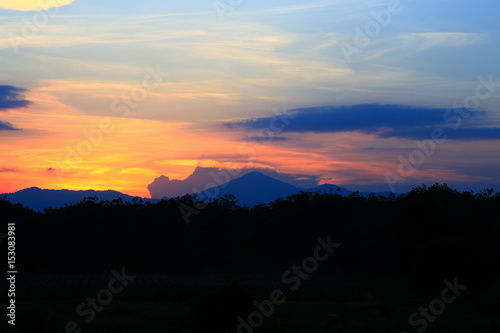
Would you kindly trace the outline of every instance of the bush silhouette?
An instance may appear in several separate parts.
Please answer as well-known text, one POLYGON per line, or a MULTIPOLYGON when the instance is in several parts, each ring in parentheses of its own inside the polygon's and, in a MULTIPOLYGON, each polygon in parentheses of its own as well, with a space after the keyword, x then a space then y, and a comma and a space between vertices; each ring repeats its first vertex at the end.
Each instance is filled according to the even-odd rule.
POLYGON ((483 283, 487 279, 488 271, 488 265, 485 263, 484 252, 479 249, 477 244, 471 247, 471 242, 459 237, 453 238, 439 238, 434 240, 423 246, 416 258, 414 266, 414 280, 417 286, 421 291, 434 293, 443 288, 443 282, 445 278, 452 282, 456 276, 461 284, 465 284, 469 286, 477 286, 483 283))
POLYGON ((193 304, 190 318, 193 333, 218 333, 235 331, 238 325, 237 320, 238 316, 246 317, 248 313, 254 310, 252 303, 256 298, 236 284, 231 284, 230 286, 218 292, 211 293, 203 297, 193 304))

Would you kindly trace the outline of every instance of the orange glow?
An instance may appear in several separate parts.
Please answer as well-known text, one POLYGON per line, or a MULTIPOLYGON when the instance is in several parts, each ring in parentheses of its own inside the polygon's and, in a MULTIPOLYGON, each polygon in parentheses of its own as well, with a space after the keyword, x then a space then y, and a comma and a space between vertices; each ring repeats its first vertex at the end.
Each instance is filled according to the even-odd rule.
MULTIPOLYGON (((127 85, 93 84, 67 85, 62 82, 51 82, 55 86, 49 86, 31 91, 27 97, 33 103, 27 108, 2 113, 2 120, 10 122, 23 131, 1 131, 0 149, 3 153, 0 163, 0 193, 8 193, 34 186, 43 188, 81 190, 87 189, 104 190, 113 189, 127 194, 148 197, 147 185, 162 174, 174 179, 183 179, 189 176, 197 166, 239 169, 247 167, 272 168, 284 173, 320 175, 323 183, 346 184, 364 184, 385 183, 384 172, 397 170, 397 156, 382 152, 370 153, 358 147, 371 147, 376 137, 352 133, 322 134, 286 134, 293 140, 271 143, 245 142, 244 138, 249 133, 225 132, 215 127, 211 129, 200 129, 187 122, 169 122, 157 120, 118 117, 111 111, 102 110, 101 115, 90 115, 61 101, 57 96, 82 89, 98 94, 101 90, 106 91, 108 100, 131 88, 127 85)), ((462 175, 437 167, 418 170, 415 175, 424 180, 441 179, 467 181, 462 175)), ((396 144, 402 146, 413 144, 401 141, 396 144)), ((383 139, 379 139, 378 144, 384 144, 383 139)))
MULTIPOLYGON (((23 131, 3 132, 0 147, 3 151, 0 178, 0 193, 12 192, 28 187, 35 186, 43 188, 80 190, 87 189, 103 190, 112 189, 134 195, 149 196, 146 186, 160 175, 165 174, 171 177, 182 179, 188 176, 196 166, 227 167, 235 168, 250 167, 267 167, 249 159, 249 156, 238 152, 239 142, 232 141, 231 136, 191 129, 189 123, 114 117, 87 115, 76 109, 63 104, 51 94, 51 89, 40 89, 29 94, 27 98, 33 102, 29 108, 9 111, 2 119, 13 123, 23 131), (209 155, 230 156, 227 160, 221 159, 217 160, 202 158, 209 155), (107 126, 106 131, 100 131, 103 120, 107 126)), ((278 155, 277 149, 259 147, 259 159, 278 155)))

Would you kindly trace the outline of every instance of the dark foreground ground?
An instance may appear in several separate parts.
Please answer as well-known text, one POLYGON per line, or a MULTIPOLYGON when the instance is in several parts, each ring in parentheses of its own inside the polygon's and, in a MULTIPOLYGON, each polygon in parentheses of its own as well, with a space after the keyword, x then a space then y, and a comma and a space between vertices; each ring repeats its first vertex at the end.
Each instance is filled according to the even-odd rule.
MULTIPOLYGON (((90 197, 76 205, 37 213, 0 198, 0 221, 5 231, 8 223, 16 223, 16 327, 4 325, 1 332, 104 333, 136 332, 149 333, 249 333, 342 332, 347 333, 500 332, 500 196, 489 189, 479 193, 461 192, 437 184, 431 187, 420 187, 401 197, 362 197, 356 194, 344 197, 331 193, 302 193, 272 203, 251 208, 238 206, 235 198, 225 197, 202 206, 198 203, 187 221, 181 208, 193 207, 193 197, 163 200, 156 204, 119 201, 105 202, 90 197)), ((9 283, 5 278, 2 294, 4 324, 6 324, 9 283)), ((2 261, 7 252, 6 241, 2 238, 2 261)))
MULTIPOLYGON (((271 291, 281 288, 287 297, 287 301, 275 307, 274 313, 254 332, 346 332, 416 332, 424 327, 422 323, 412 326, 409 321, 409 316, 421 308, 428 308, 432 301, 441 297, 440 292, 433 295, 423 295, 415 290, 414 285, 401 278, 390 277, 360 276, 349 274, 323 274, 319 272, 308 279, 293 293, 282 280, 280 272, 240 273, 192 272, 165 274, 138 274, 128 287, 99 312, 95 311, 95 318, 88 324, 84 321, 90 316, 78 316, 76 308, 90 296, 95 297, 99 291, 107 287, 111 274, 85 273, 31 275, 20 279, 19 286, 32 299, 18 300, 19 311, 17 332, 64 332, 68 322, 76 322, 83 332, 109 333, 130 332, 238 332, 237 316, 227 316, 235 307, 248 308, 248 312, 242 311, 240 315, 247 318, 250 313, 256 310, 252 303, 255 299, 260 302, 268 299, 271 291)), ((487 289, 468 289, 453 302, 445 307, 440 315, 435 316, 434 322, 428 322, 425 332, 500 332, 500 290, 498 281, 494 281, 487 289)), ((240 332, 249 332, 246 328, 240 332)))

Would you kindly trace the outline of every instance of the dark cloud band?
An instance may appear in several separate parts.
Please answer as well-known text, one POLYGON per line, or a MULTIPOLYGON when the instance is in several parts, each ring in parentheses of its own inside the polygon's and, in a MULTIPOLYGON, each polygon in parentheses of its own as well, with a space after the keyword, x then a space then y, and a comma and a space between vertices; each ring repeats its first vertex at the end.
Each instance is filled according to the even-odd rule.
MULTIPOLYGON (((306 132, 323 133, 356 132, 367 134, 374 134, 381 138, 427 139, 431 134, 433 129, 441 127, 450 129, 449 138, 457 140, 471 140, 480 139, 491 140, 500 139, 500 127, 481 127, 481 125, 488 124, 488 114, 481 111, 474 111, 462 109, 458 110, 453 110, 453 114, 468 116, 462 119, 460 128, 456 126, 456 117, 450 116, 449 110, 436 108, 420 108, 396 105, 362 104, 364 105, 340 106, 333 106, 295 109, 290 111, 295 116, 282 132, 306 132)), ((223 124, 229 129, 238 127, 250 130, 256 130, 268 127, 271 118, 258 118, 223 124)))
POLYGON ((21 108, 29 105, 30 101, 26 100, 23 94, 25 89, 20 88, 8 85, 0 85, 0 111, 5 111, 9 109, 21 108))

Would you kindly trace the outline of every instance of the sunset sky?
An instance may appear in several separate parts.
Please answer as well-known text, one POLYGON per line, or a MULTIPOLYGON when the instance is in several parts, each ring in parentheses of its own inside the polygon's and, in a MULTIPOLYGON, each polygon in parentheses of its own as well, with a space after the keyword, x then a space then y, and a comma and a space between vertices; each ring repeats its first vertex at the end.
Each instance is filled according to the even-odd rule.
POLYGON ((321 183, 332 183, 353 190, 389 191, 388 178, 398 193, 417 185, 445 182, 459 189, 500 188, 500 2, 496 0, 470 1, 444 0, 422 1, 336 0, 326 1, 264 0, 108 1, 86 0, 0 1, 0 194, 34 186, 51 189, 114 189, 131 195, 150 196, 146 186, 162 174, 176 180, 188 177, 197 166, 273 168, 277 172, 317 176, 321 183), (405 160, 415 169, 401 172, 405 160))

